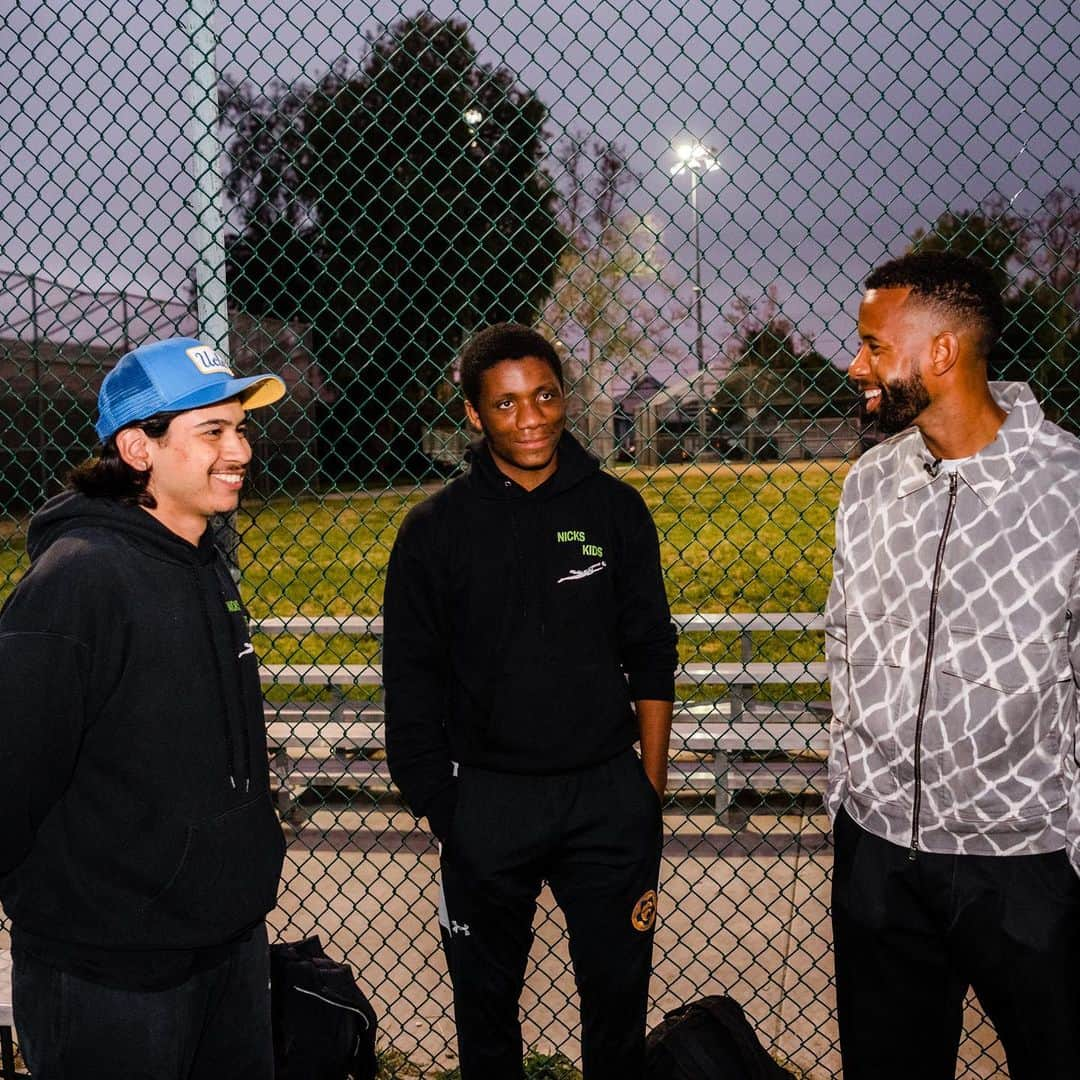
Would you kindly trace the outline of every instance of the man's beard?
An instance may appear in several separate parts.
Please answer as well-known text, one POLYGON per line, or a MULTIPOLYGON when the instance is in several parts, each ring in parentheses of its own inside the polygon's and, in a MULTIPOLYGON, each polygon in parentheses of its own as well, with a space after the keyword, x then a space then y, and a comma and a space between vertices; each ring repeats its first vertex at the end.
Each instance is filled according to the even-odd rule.
POLYGON ((917 417, 931 404, 929 395, 920 375, 916 372, 907 379, 897 381, 889 385, 882 384, 878 408, 872 413, 866 412, 864 403, 863 414, 864 419, 874 423, 883 434, 892 435, 904 430, 912 425, 917 417))

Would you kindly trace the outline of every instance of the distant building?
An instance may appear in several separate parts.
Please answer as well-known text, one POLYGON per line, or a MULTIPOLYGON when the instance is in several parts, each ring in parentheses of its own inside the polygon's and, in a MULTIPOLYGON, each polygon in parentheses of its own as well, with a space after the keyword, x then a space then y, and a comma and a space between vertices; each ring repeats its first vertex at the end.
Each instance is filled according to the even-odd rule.
POLYGON ((823 416, 812 419, 795 419, 782 421, 771 431, 771 438, 778 460, 792 460, 822 458, 856 458, 862 451, 862 433, 858 419, 853 417, 823 416))
POLYGON ((861 430, 856 418, 828 412, 828 404, 818 395, 805 393, 798 398, 781 396, 763 402, 755 394, 743 393, 708 368, 689 377, 677 373, 664 385, 648 373, 639 377, 616 402, 614 416, 618 459, 648 465, 685 461, 754 460, 764 461, 856 457, 860 451, 861 430))
POLYGON ((636 433, 636 422, 641 409, 663 389, 663 384, 649 373, 645 372, 634 379, 625 393, 614 401, 613 420, 616 459, 622 461, 631 461, 636 459, 639 449, 636 433))
POLYGON ((713 421, 709 406, 716 389, 717 377, 709 368, 688 376, 677 373, 664 385, 647 373, 639 377, 616 403, 615 427, 621 459, 638 461, 644 464, 663 462, 708 459, 711 455, 710 439, 713 421))

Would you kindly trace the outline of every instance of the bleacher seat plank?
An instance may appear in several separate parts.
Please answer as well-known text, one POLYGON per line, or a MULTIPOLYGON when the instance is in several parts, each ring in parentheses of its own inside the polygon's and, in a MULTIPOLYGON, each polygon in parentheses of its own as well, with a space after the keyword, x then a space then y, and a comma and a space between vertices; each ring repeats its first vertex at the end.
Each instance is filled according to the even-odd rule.
MULTIPOLYGON (((676 672, 676 682, 680 685, 762 685, 823 684, 828 677, 825 662, 784 661, 775 663, 766 662, 740 663, 692 663, 680 665, 676 672)), ((378 664, 339 664, 263 664, 260 668, 261 680, 279 685, 316 685, 329 687, 382 685, 382 666, 378 664)))
MULTIPOLYGON (((676 791, 715 792, 717 812, 725 809, 736 791, 748 787, 759 793, 820 794, 824 783, 823 757, 827 746, 829 706, 822 701, 783 700, 775 703, 755 696, 753 688, 825 685, 828 677, 825 662, 786 660, 774 663, 755 659, 755 634, 821 632, 825 623, 820 612, 699 612, 672 616, 681 633, 737 633, 743 662, 692 662, 679 665, 675 680, 682 689, 724 686, 729 690, 723 698, 676 702, 671 754, 698 756, 699 761, 672 761, 672 788, 676 791), (737 755, 786 756, 784 760, 742 761, 737 755), (809 754, 819 760, 802 760, 809 754)), ((381 701, 349 698, 349 688, 381 687, 383 674, 380 662, 262 664, 263 684, 327 688, 337 700, 267 706, 267 735, 282 802, 290 805, 304 788, 331 786, 381 795, 391 788, 385 761, 384 709, 381 701)), ((262 634, 301 637, 312 634, 382 637, 382 616, 290 616, 257 619, 252 627, 262 634)))

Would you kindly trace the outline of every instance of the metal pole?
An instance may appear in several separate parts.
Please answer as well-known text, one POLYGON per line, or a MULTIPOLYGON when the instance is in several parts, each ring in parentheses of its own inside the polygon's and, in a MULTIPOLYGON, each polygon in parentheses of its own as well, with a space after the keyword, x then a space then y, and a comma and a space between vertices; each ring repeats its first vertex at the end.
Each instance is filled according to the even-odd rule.
MULTIPOLYGON (((196 256, 195 267, 198 337, 214 346, 228 359, 229 349, 225 248, 223 243, 224 219, 221 207, 223 184, 220 169, 222 146, 218 133, 218 119, 216 55, 217 41, 213 26, 216 5, 215 0, 189 0, 181 24, 189 40, 184 56, 190 77, 186 83, 184 97, 191 111, 188 128, 193 149, 192 166, 194 185, 190 203, 195 220, 191 241, 196 256)), ((218 517, 213 524, 218 546, 224 553, 235 578, 239 578, 239 536, 234 513, 218 517)))
POLYGON ((130 320, 126 290, 121 290, 122 317, 122 355, 126 355, 132 348, 130 339, 129 326, 130 320))
POLYGON ((195 220, 191 241, 196 253, 195 271, 198 332, 200 338, 215 346, 227 358, 229 354, 227 300, 225 273, 224 220, 221 207, 223 184, 220 169, 222 146, 218 133, 218 120, 216 55, 217 39, 213 28, 216 0, 190 0, 181 21, 189 40, 184 56, 190 77, 185 86, 184 98, 191 110, 188 129, 193 149, 192 166, 194 185, 190 203, 195 220))
POLYGON ((701 264, 702 259, 700 237, 700 215, 698 211, 697 190, 699 179, 697 171, 690 167, 691 181, 691 202, 694 218, 695 274, 695 304, 697 333, 696 338, 696 352, 699 373, 705 369, 703 340, 702 291, 701 264))
POLYGON ((46 485, 47 468, 45 458, 45 441, 41 362, 40 354, 39 299, 36 282, 36 275, 30 273, 27 277, 31 294, 31 323, 32 331, 31 342, 33 369, 33 389, 32 400, 33 428, 31 440, 36 459, 35 466, 39 489, 39 502, 44 500, 47 494, 46 485))

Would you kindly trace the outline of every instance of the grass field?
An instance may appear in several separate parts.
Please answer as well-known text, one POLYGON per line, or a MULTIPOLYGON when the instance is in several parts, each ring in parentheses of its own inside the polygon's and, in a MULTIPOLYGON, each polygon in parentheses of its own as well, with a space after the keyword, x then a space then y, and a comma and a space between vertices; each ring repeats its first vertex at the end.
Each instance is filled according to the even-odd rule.
MULTIPOLYGON (((787 465, 671 466, 653 470, 620 469, 616 472, 642 492, 660 532, 668 593, 674 611, 819 611, 825 602, 831 571, 833 519, 847 463, 797 463, 787 465)), ((374 615, 380 611, 386 564, 396 531, 408 510, 434 489, 411 489, 341 495, 281 497, 258 503, 250 498, 237 519, 241 535, 242 590, 251 615, 374 615)), ((263 658, 270 663, 357 662, 375 655, 377 641, 340 636, 329 638, 277 638, 255 642, 263 658)), ((0 523, 0 597, 5 596, 25 568, 25 521, 0 523)), ((761 643, 761 659, 818 659, 821 654, 821 635, 776 634, 761 643)), ((683 635, 682 659, 737 660, 733 634, 683 635)))

